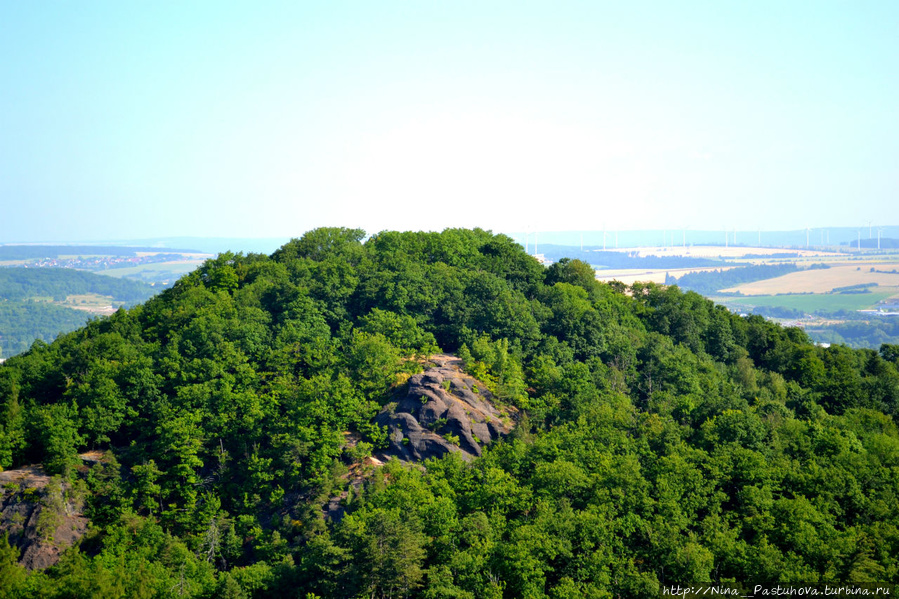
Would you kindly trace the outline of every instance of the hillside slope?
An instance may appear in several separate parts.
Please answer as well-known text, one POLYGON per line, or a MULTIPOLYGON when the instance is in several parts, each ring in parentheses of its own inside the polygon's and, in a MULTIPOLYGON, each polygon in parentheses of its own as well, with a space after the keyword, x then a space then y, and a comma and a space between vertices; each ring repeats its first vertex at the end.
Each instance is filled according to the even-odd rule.
MULTIPOLYGON (((363 243, 363 231, 322 228, 290 242, 270 256, 222 254, 159 295, 9 360, 0 367, 0 467, 40 463, 52 474, 87 485, 84 511, 96 531, 48 570, 26 574, 0 540, 0 594, 28 597, 97 596, 180 596, 461 597, 657 597, 663 585, 704 581, 749 583, 899 581, 899 430, 899 346, 884 346, 878 351, 815 347, 798 329, 783 329, 756 316, 741 318, 691 292, 653 285, 600 284, 583 262, 565 259, 545 269, 507 237, 479 230, 435 233, 380 232, 363 243), (469 423, 468 458, 451 449, 441 458, 410 464, 395 459, 357 476, 377 456, 409 448, 378 420, 398 394, 443 383, 420 375, 425 357, 442 351, 459 355, 464 373, 480 382, 517 423, 488 446, 469 423), (111 460, 84 473, 76 453, 91 448, 111 451, 111 460), (343 517, 324 517, 336 497, 343 517)), ((417 421, 450 417, 419 398, 405 413, 417 421)), ((442 432, 462 449, 464 428, 442 432)))
POLYGON ((27 350, 35 340, 50 342, 60 333, 69 332, 85 324, 93 314, 113 312, 114 307, 139 303, 152 297, 159 290, 147 284, 64 268, 0 268, 0 357, 6 358, 27 350))

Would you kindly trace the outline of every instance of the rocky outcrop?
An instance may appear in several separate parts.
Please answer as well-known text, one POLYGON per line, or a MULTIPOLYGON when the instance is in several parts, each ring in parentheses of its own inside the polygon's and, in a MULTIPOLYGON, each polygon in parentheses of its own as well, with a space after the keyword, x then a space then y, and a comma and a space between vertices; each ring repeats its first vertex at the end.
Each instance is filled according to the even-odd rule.
POLYGON ((19 563, 30 570, 43 569, 55 564, 63 551, 82 537, 87 529, 88 521, 80 512, 80 501, 73 499, 74 494, 66 483, 47 476, 38 465, 0 472, 0 536, 8 535, 10 545, 18 548, 20 552, 19 563))
POLYGON ((419 461, 457 451, 466 460, 481 455, 483 446, 508 434, 512 424, 510 408, 499 410, 494 404, 494 398, 485 385, 461 371, 462 361, 448 354, 430 358, 435 366, 409 379, 407 388, 382 410, 375 419, 375 423, 388 428, 389 447, 379 455, 383 458, 394 456, 405 461, 419 461))

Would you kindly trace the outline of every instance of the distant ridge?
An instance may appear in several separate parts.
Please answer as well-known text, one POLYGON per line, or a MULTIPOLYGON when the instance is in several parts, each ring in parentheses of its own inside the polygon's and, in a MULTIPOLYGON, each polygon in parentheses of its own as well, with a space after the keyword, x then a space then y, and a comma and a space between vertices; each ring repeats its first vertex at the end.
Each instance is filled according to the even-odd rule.
POLYGON ((0 261, 15 260, 28 260, 42 258, 56 258, 60 256, 76 254, 80 255, 133 256, 140 252, 159 252, 163 250, 167 253, 206 253, 195 249, 181 249, 160 247, 85 245, 72 244, 68 245, 21 244, 5 244, 0 246, 0 261))
MULTIPOLYGON (((73 241, 21 242, 12 242, 0 244, 0 248, 7 247, 27 248, 31 247, 50 248, 64 248, 69 251, 73 248, 97 248, 99 253, 108 254, 116 248, 130 252, 149 252, 170 251, 176 253, 203 253, 216 254, 224 252, 260 253, 269 254, 291 239, 289 237, 267 238, 194 237, 159 237, 125 240, 73 241)), ((296 236, 301 236, 304 231, 298 231, 296 236)))
MULTIPOLYGON (((541 248, 544 244, 572 246, 597 247, 609 250, 638 247, 697 245, 725 245, 725 236, 729 245, 752 247, 786 247, 805 248, 807 241, 810 248, 821 247, 838 248, 850 239, 853 245, 860 232, 862 239, 862 248, 866 248, 865 239, 870 237, 869 230, 873 230, 874 245, 868 247, 876 247, 877 226, 870 227, 866 224, 853 227, 818 227, 807 229, 773 231, 748 227, 737 227, 735 242, 733 228, 714 230, 695 230, 681 226, 663 230, 638 230, 592 229, 588 230, 511 232, 507 234, 524 246, 526 235, 528 248, 532 254, 536 235, 537 251, 542 253, 541 248)), ((882 247, 884 238, 899 238, 899 225, 880 226, 882 247)))
MULTIPOLYGON (((207 237, 163 237, 133 240, 130 243, 153 246, 157 250, 178 247, 193 247, 203 253, 217 254, 230 251, 236 253, 260 253, 268 255, 289 241, 291 237, 261 238, 207 237)), ((301 237, 304 231, 298 231, 296 237, 301 237)))

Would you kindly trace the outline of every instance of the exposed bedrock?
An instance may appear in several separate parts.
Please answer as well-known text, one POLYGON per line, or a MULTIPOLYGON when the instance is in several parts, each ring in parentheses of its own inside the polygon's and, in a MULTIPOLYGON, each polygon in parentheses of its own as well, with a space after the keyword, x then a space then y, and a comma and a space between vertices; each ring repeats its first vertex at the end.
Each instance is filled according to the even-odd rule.
POLYGON ((498 410, 493 403, 493 397, 483 384, 459 370, 460 362, 447 356, 442 360, 434 360, 438 365, 410 378, 407 390, 385 406, 375 419, 376 423, 389 429, 389 447, 382 452, 385 456, 395 456, 404 461, 419 461, 458 451, 466 459, 481 455, 482 447, 509 433, 511 429, 511 420, 508 413, 498 410))

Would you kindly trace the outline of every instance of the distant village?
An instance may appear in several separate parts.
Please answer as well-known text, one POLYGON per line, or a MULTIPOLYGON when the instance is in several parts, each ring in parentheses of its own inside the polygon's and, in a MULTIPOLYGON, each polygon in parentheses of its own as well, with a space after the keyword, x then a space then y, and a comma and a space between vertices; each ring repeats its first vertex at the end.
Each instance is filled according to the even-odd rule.
POLYGON ((20 266, 26 268, 68 268, 94 271, 129 267, 155 263, 169 262, 190 259, 182 254, 153 254, 140 256, 106 256, 62 258, 42 258, 20 266))

